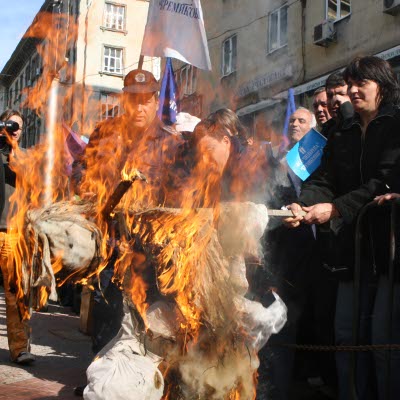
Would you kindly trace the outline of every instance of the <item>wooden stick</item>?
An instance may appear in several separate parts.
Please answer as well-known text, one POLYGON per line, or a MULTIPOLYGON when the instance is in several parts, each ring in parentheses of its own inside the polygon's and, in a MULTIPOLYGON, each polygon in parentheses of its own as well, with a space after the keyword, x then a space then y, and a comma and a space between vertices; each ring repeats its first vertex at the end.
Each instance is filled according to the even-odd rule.
MULTIPOLYGON (((268 209, 268 214, 269 216, 282 217, 294 217, 294 215, 292 211, 290 210, 272 209, 268 209)), ((302 210, 302 211, 299 212, 299 216, 305 216, 306 214, 306 212, 302 210)))

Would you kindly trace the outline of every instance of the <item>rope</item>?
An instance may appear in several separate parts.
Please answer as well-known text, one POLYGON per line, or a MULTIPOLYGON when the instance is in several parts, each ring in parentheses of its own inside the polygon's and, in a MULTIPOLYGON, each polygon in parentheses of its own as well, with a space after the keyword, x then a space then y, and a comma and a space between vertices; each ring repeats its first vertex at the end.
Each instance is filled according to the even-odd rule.
POLYGON ((341 351, 350 352, 371 351, 378 350, 400 350, 400 344, 387 344, 365 345, 310 345, 283 344, 269 345, 267 343, 267 347, 271 348, 276 347, 281 347, 286 348, 303 351, 310 351, 337 352, 341 351))

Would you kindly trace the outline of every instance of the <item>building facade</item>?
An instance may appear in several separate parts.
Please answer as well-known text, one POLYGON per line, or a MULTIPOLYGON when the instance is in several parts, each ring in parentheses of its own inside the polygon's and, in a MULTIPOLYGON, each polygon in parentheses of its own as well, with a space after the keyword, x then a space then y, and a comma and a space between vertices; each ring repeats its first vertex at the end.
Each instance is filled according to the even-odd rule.
MULTIPOLYGON (((44 85, 53 79, 52 87, 57 86, 57 122, 63 122, 80 134, 88 136, 97 122, 121 113, 119 97, 123 84, 123 77, 138 65, 143 34, 148 12, 148 0, 45 0, 34 21, 1 72, 0 79, 1 90, 0 103, 2 109, 9 108, 22 110, 25 118, 25 125, 22 146, 29 147, 37 143, 46 131, 48 102, 41 107, 28 106, 26 100, 30 96, 39 81, 44 85), (40 19, 41 26, 45 21, 48 25, 48 36, 35 35, 34 24, 40 19)), ((160 59, 145 57, 143 67, 160 77, 160 59)), ((43 93, 45 97, 49 94, 43 93)))
MULTIPOLYGON (((203 117, 221 107, 233 108, 253 134, 260 139, 279 139, 285 114, 288 88, 294 88, 296 105, 311 107, 312 92, 324 84, 327 76, 336 70, 344 68, 351 59, 359 55, 378 55, 390 61, 398 73, 400 72, 400 0, 201 0, 213 71, 203 71, 175 60, 173 64, 180 92, 181 110, 203 117)), ((97 121, 120 114, 119 97, 126 73, 137 67, 148 8, 148 0, 45 0, 40 11, 53 14, 53 24, 57 24, 57 53, 46 52, 46 40, 54 44, 54 38, 42 39, 31 37, 22 39, 0 75, 0 103, 2 107, 22 108, 26 121, 23 143, 27 148, 36 143, 46 128, 46 117, 42 111, 24 107, 25 100, 44 73, 52 72, 59 81, 59 118, 81 134, 89 135, 97 121), (63 15, 69 17, 59 22, 56 15, 63 15), (37 46, 41 43, 45 50, 38 52, 37 46)), ((156 77, 160 77, 160 59, 145 58, 143 68, 153 72, 156 77)))
POLYGON ((271 139, 271 135, 281 132, 286 110, 287 90, 294 87, 296 105, 310 107, 313 90, 324 85, 327 75, 343 67, 356 56, 369 55, 378 55, 391 62, 396 71, 400 73, 400 2, 379 0, 256 0, 249 1, 237 0, 203 0, 202 4, 211 60, 213 68, 212 72, 197 70, 191 73, 192 79, 180 79, 184 69, 193 69, 189 66, 174 65, 179 84, 184 86, 183 106, 188 112, 201 110, 202 117, 221 107, 229 107, 235 110, 253 133, 261 139, 271 139), (190 93, 185 95, 186 88, 190 88, 190 93))

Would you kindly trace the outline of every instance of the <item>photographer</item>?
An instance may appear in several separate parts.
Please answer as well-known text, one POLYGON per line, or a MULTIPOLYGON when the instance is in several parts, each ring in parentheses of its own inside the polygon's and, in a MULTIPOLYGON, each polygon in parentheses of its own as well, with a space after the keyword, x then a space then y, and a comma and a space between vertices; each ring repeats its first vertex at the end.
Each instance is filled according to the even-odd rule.
POLYGON ((0 154, 2 162, 0 164, 0 262, 5 295, 7 327, 7 333, 10 352, 11 360, 19 364, 29 364, 35 361, 35 357, 29 352, 30 348, 29 339, 30 329, 26 321, 22 320, 16 300, 16 293, 14 271, 14 264, 12 256, 10 243, 13 239, 11 234, 7 234, 7 221, 10 203, 9 199, 15 190, 15 174, 9 167, 10 156, 14 157, 22 134, 23 124, 23 120, 22 116, 18 111, 12 110, 6 110, 0 117, 0 154))

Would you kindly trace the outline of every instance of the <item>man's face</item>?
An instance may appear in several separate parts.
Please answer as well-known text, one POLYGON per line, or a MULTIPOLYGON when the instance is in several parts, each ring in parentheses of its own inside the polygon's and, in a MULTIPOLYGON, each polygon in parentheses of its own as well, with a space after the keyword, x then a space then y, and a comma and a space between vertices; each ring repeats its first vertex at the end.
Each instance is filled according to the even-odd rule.
POLYGON ((20 138, 21 138, 23 126, 23 122, 22 118, 17 115, 14 115, 9 118, 9 121, 17 122, 19 126, 19 129, 16 131, 9 134, 9 136, 14 143, 15 143, 19 142, 20 138))
POLYGON ((317 121, 320 126, 325 123, 325 122, 331 118, 331 116, 328 110, 327 99, 327 93, 324 91, 314 96, 313 107, 315 116, 317 121))
POLYGON ((124 109, 125 113, 128 118, 131 125, 134 129, 138 129, 143 131, 147 130, 153 121, 156 116, 158 108, 158 101, 157 97, 155 93, 131 93, 125 92, 123 95, 123 101, 124 109))
POLYGON ((350 101, 350 97, 348 96, 347 89, 348 89, 347 84, 343 86, 339 86, 327 88, 327 95, 328 109, 331 116, 336 120, 339 116, 339 111, 341 104, 346 103, 344 102, 350 101))
POLYGON ((289 131, 290 139, 292 143, 297 143, 304 135, 310 131, 312 119, 311 118, 311 113, 306 110, 301 109, 294 112, 291 116, 289 122, 289 131))
POLYGON ((228 136, 224 136, 222 140, 218 140, 217 138, 210 136, 205 136, 198 142, 198 151, 201 156, 203 166, 211 169, 214 165, 221 175, 225 167, 229 158, 230 152, 231 142, 228 136))

